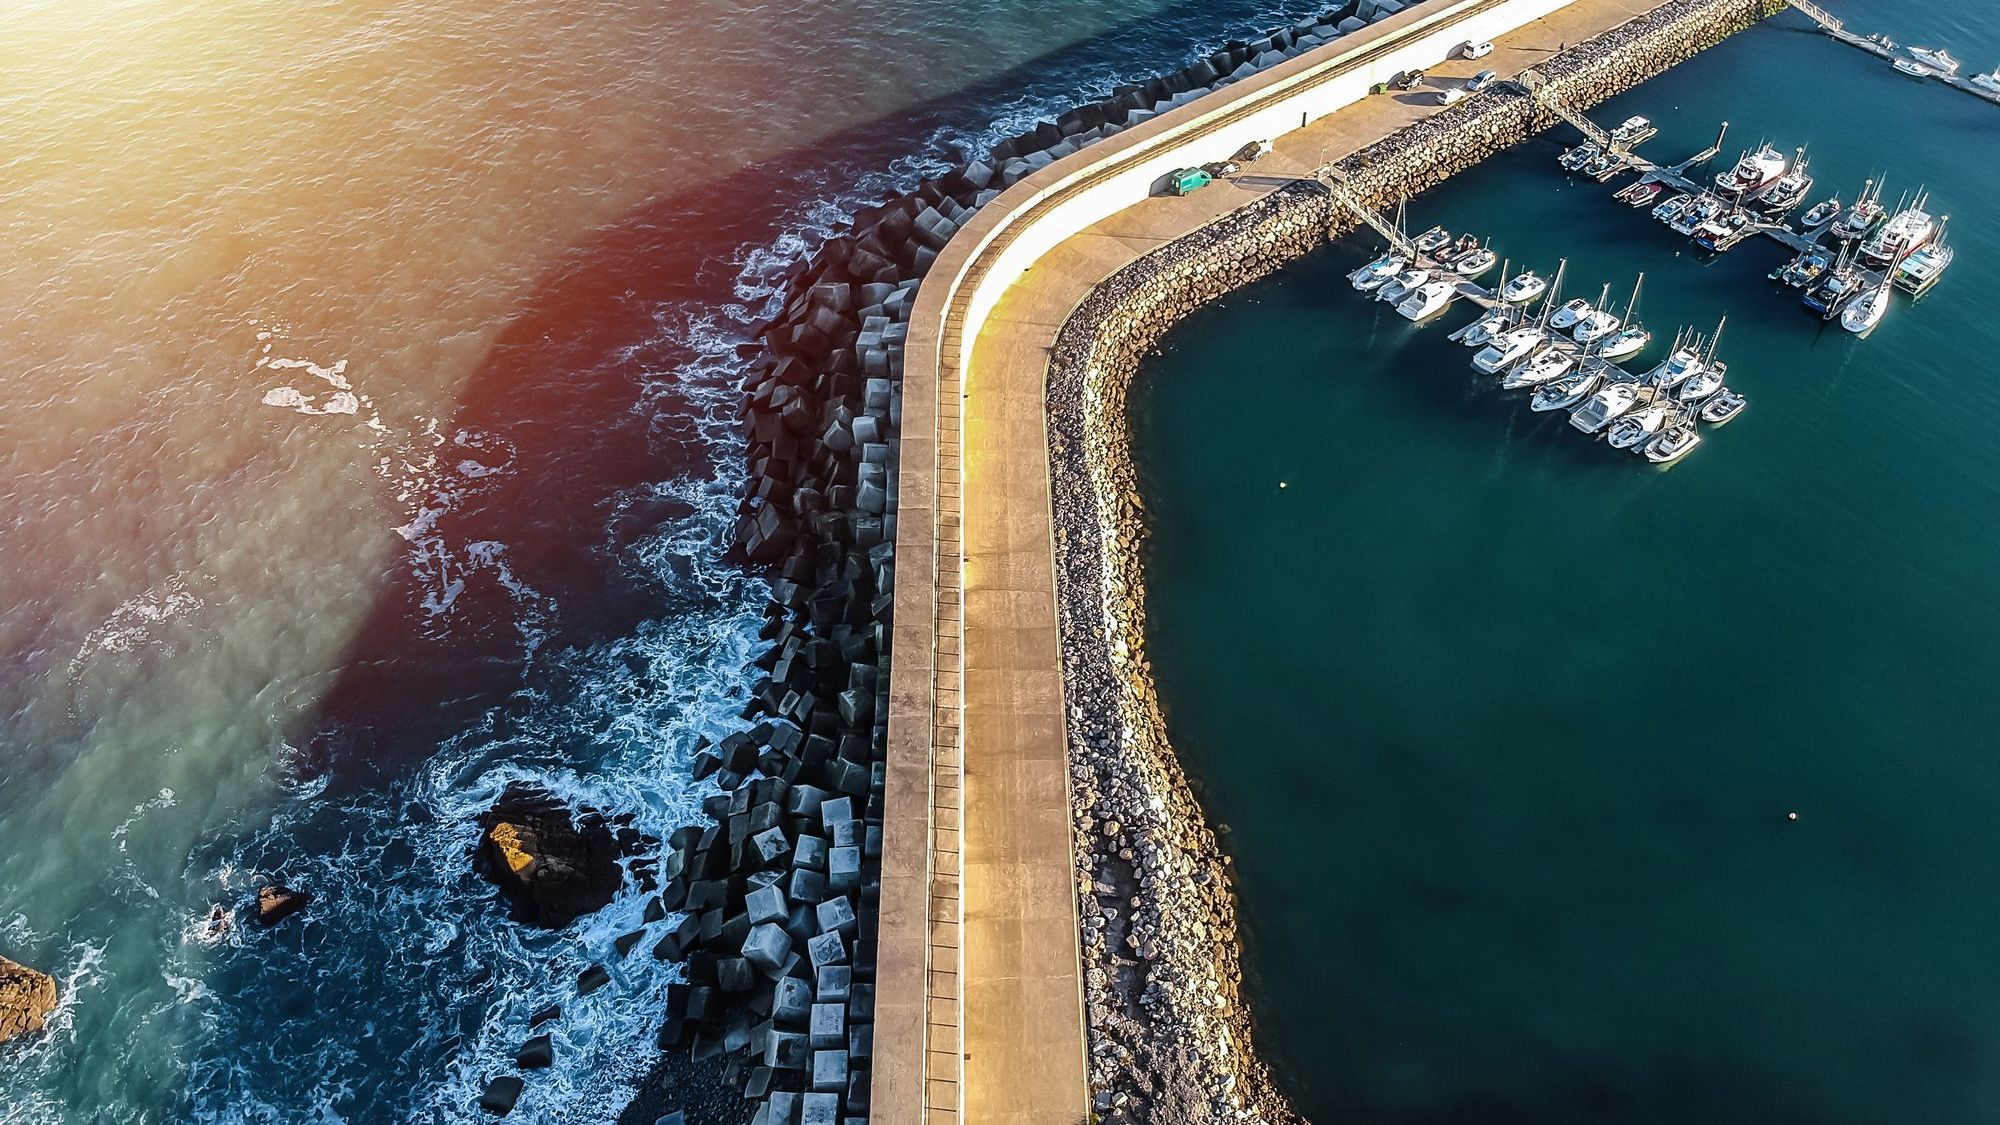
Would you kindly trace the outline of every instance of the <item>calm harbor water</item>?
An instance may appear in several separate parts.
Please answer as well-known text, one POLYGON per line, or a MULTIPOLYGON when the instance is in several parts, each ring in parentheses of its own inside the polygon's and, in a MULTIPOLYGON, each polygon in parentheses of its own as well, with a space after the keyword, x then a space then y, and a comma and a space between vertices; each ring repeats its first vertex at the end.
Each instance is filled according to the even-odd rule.
MULTIPOLYGON (((1992 295, 2000 286, 1999 107, 1894 74, 1885 63, 1810 34, 1791 16, 1747 33, 1595 112, 1601 122, 1645 113, 1664 127, 1646 151, 1677 160, 1733 121, 1726 159, 1761 138, 1811 147, 1818 199, 1887 170, 1890 197, 1927 183, 1960 252, 1951 274, 1918 305, 1901 298, 1869 340, 1821 324, 1763 276, 1786 254, 1754 241, 1710 263, 1596 185, 1563 182, 1554 138, 1533 141, 1413 203, 1411 223, 1473 230, 1546 272, 1568 254, 1572 294, 1628 293, 1635 269, 1647 272, 1642 318, 1658 332, 1730 318, 1720 350, 1750 408, 1670 471, 1651 470, 1482 383, 1446 335, 1467 313, 1417 330, 1343 281, 1374 247, 1354 238, 1194 316, 1171 336, 1135 394, 1136 441, 1153 525, 1147 558, 1152 655, 1172 731, 1237 864, 1260 1041, 1299 1107, 1317 1122, 1989 1122, 2000 1118, 2000 825, 1994 677, 2000 674, 2000 452, 1992 295)), ((2000 55, 2000 20, 1974 0, 1849 8, 1862 29, 1951 48, 1981 70, 2000 55)))
POLYGON ((49 1036, 0 1050, 0 1120, 12 1125, 209 1121, 394 1123, 466 1119, 484 1076, 511 1056, 535 1007, 565 1002, 557 1068, 534 1081, 515 1116, 536 1121, 606 1121, 646 1070, 669 971, 642 957, 624 965, 618 985, 576 1004, 566 983, 641 911, 632 893, 565 935, 523 934, 464 871, 469 817, 516 777, 624 813, 658 836, 695 817, 687 764, 695 737, 723 729, 744 698, 759 591, 718 559, 738 488, 734 347, 785 265, 853 204, 882 196, 948 156, 1118 83, 1178 65, 1202 45, 1319 9, 1293 0, 835 3, 452 0, 7 0, 0 39, 0 357, 8 402, 0 435, 0 953, 57 974, 67 997, 49 1036), (274 878, 316 893, 310 911, 271 933, 205 929, 212 904, 239 905, 274 878))

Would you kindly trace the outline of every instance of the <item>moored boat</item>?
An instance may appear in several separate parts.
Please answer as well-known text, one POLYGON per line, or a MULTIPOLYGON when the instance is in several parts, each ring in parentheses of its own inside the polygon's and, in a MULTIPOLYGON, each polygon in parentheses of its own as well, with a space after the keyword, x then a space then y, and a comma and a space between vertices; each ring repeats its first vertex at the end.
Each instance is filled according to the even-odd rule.
POLYGON ((1603 343, 1597 350, 1596 355, 1607 360, 1617 360, 1626 358, 1644 349, 1652 341, 1652 333, 1642 325, 1634 323, 1623 328, 1603 343))
POLYGON ((1746 400, 1744 396, 1725 387, 1712 396, 1701 408, 1700 417, 1704 421, 1717 426, 1724 424, 1738 416, 1746 405, 1746 400))
POLYGON ((1909 53, 1916 62, 1942 75, 1955 75, 1960 68, 1962 62, 1949 54, 1947 50, 1940 48, 1935 50, 1921 47, 1909 47, 1909 53))
POLYGON ((1938 72, 1927 66, 1914 60, 1898 59, 1892 63, 1893 68, 1907 75, 1920 78, 1933 78, 1938 76, 1938 72))
POLYGON ((1411 292, 1397 304, 1397 313, 1414 322, 1421 322, 1442 313, 1457 296, 1457 284, 1455 280, 1445 278, 1427 282, 1411 292))
POLYGON ((1577 371, 1537 388, 1530 404, 1531 409, 1537 412, 1546 412, 1569 409, 1594 391, 1601 379, 1601 375, 1593 371, 1577 371))
POLYGON ((2000 97, 2000 67, 1996 67, 1995 71, 1987 73, 1977 74, 1968 80, 1969 84, 1983 91, 1992 96, 2000 97))
POLYGON ((1807 211, 1800 221, 1801 227, 1806 230, 1821 226, 1831 221, 1841 213, 1841 202, 1836 196, 1823 201, 1807 211))
POLYGON ((1502 300, 1511 304, 1525 304, 1540 296, 1547 288, 1547 281, 1531 271, 1526 271, 1509 280, 1503 287, 1500 295, 1502 300))
POLYGON ((1851 333, 1866 334, 1879 324, 1886 312, 1890 297, 1890 283, 1886 282, 1864 292, 1847 305, 1841 314, 1841 326, 1851 333))
POLYGON ((1863 259, 1876 266, 1885 266, 1896 259, 1921 249, 1930 243, 1937 231, 1937 221, 1926 209, 1928 193, 1921 193, 1911 205, 1900 210, 1863 244, 1860 252, 1863 259))
POLYGON ((1670 424, 1643 446, 1646 459, 1654 464, 1671 465, 1687 455, 1702 439, 1691 417, 1677 414, 1670 424))
POLYGON ((1759 210, 1774 216, 1782 215, 1797 207, 1810 191, 1814 183, 1804 149, 1800 149, 1786 172, 1754 197, 1755 205, 1759 210))
POLYGON ((1944 242, 1934 240, 1930 245, 1907 256, 1895 270, 1894 282, 1898 287, 1914 295, 1922 295, 1938 280, 1954 259, 1955 250, 1944 242))
POLYGON ((1715 177, 1715 190, 1726 198, 1739 198, 1761 190, 1783 176, 1789 169, 1789 163, 1784 155, 1766 142, 1754 151, 1746 151, 1734 168, 1715 177))
POLYGON ((1634 407, 1613 422, 1607 433, 1607 440, 1614 448, 1631 449, 1636 451, 1658 433, 1672 413, 1672 408, 1663 396, 1652 394, 1648 400, 1634 407))
POLYGON ((1809 285, 1823 273, 1832 261, 1826 250, 1816 247, 1804 251, 1787 263, 1772 272, 1770 278, 1796 288, 1809 285))
POLYGON ((1642 392, 1641 384, 1621 380, 1608 383, 1572 412, 1570 425, 1583 432, 1593 434, 1598 433, 1633 407, 1640 400, 1642 392))
POLYGON ((1408 266, 1407 260, 1391 251, 1348 275, 1354 289, 1361 291, 1372 291, 1387 283, 1408 266))
POLYGON ((1546 334, 1539 325, 1525 325, 1506 332, 1494 339, 1472 358, 1471 364, 1476 370, 1488 374, 1494 374, 1524 359, 1547 340, 1546 334))
POLYGON ((1491 250, 1483 247, 1475 249, 1452 261, 1452 270, 1462 278, 1476 278, 1491 269, 1497 262, 1497 255, 1491 250))
POLYGON ((1418 268, 1403 271, 1376 290, 1375 298, 1393 304, 1399 304, 1403 298, 1430 280, 1430 270, 1418 268))
POLYGON ((1484 347, 1513 327, 1514 318, 1511 307, 1502 305, 1491 310, 1459 335, 1459 342, 1471 347, 1484 347))
POLYGON ((1549 327, 1561 331, 1569 330, 1587 315, 1595 311, 1588 302, 1580 298, 1575 298, 1559 307, 1550 317, 1549 327))
POLYGON ((1564 152, 1558 159, 1559 166, 1574 171, 1600 155, 1600 149, 1595 143, 1586 142, 1564 152))
POLYGON ((1639 181, 1627 186, 1614 194, 1614 199, 1635 208, 1649 205, 1665 192, 1665 186, 1659 182, 1639 181))
POLYGON ((1502 380, 1502 387, 1509 390, 1542 385, 1557 379, 1569 372, 1574 365, 1574 357, 1557 348, 1551 347, 1513 368, 1502 380))
POLYGON ((1864 189, 1854 205, 1846 211, 1828 228, 1828 233, 1838 240, 1851 241, 1868 237, 1887 218, 1886 210, 1879 201, 1880 185, 1871 179, 1865 184, 1864 189))
POLYGON ((1682 209, 1669 224, 1672 231, 1684 235, 1692 235, 1697 228, 1724 211, 1727 205, 1713 194, 1703 193, 1682 209))
POLYGON ((1671 223, 1693 201, 1694 196, 1681 192, 1654 207, 1651 216, 1664 223, 1671 223))
POLYGON ((1452 241, 1449 233, 1443 226, 1436 226, 1417 236, 1413 241, 1414 249, 1421 254, 1429 254, 1452 241))
POLYGON ((1727 366, 1719 363, 1709 363, 1680 382, 1673 396, 1683 403, 1693 404, 1701 402, 1722 388, 1727 366))

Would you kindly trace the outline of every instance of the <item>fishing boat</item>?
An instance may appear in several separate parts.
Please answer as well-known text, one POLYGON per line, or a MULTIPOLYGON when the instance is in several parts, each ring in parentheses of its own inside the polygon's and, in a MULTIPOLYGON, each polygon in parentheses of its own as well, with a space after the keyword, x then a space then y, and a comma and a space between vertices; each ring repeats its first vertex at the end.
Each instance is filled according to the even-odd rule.
POLYGON ((1695 198, 1691 195, 1681 192, 1654 207, 1652 216, 1663 223, 1671 223, 1695 198))
POLYGON ((1915 61, 1935 72, 1947 76, 1956 75, 1961 65, 1961 61, 1951 56, 1946 49, 1932 49, 1920 47, 1909 47, 1909 53, 1915 61))
POLYGON ((1449 232, 1441 226, 1435 226, 1413 239, 1414 249, 1421 254, 1429 254, 1452 241, 1449 232))
POLYGON ((1647 460, 1655 464, 1670 465, 1685 457, 1702 439, 1691 416, 1677 412, 1672 421, 1643 447, 1647 460))
POLYGON ((1359 291, 1372 291, 1387 283, 1408 266, 1407 260, 1392 252, 1384 255, 1348 275, 1353 288, 1359 291))
POLYGON ((1671 415, 1673 409, 1666 397, 1650 392, 1648 400, 1634 407, 1613 422, 1607 433, 1607 440, 1614 448, 1630 449, 1635 452, 1659 432, 1671 415))
POLYGON ((1700 409, 1700 417, 1704 421, 1717 426, 1724 424, 1738 416, 1746 404, 1746 400, 1744 396, 1725 387, 1709 399, 1700 409))
POLYGON ((1448 278, 1429 281, 1408 294, 1397 306, 1398 313, 1412 322, 1422 322, 1443 312, 1458 294, 1456 281, 1448 278))
POLYGON ((1525 304, 1540 296, 1548 288, 1546 280, 1529 270, 1518 275, 1508 281, 1501 290, 1501 299, 1510 304, 1525 304))
POLYGON ((1809 171, 1809 162, 1802 147, 1797 152, 1789 169, 1755 197, 1755 205, 1761 210, 1773 216, 1784 214, 1797 207, 1811 190, 1814 180, 1809 171))
POLYGON ((1558 164, 1565 169, 1573 171, 1599 156, 1601 151, 1595 143, 1586 142, 1564 152, 1559 158, 1558 164))
POLYGON ((1800 221, 1802 229, 1810 230, 1830 222, 1841 213, 1841 202, 1836 196, 1823 201, 1807 211, 1800 221))
POLYGON ((1738 241, 1750 224, 1750 219, 1739 210, 1712 219, 1698 227, 1692 237, 1693 244, 1705 251, 1718 252, 1728 249, 1738 241))
POLYGON ((1404 271, 1388 282, 1378 288, 1375 293, 1375 299, 1389 302, 1393 305, 1399 304, 1404 297, 1419 288, 1430 280, 1430 270, 1418 268, 1404 271))
POLYGON ((1475 369, 1486 374, 1495 374, 1525 359, 1547 340, 1546 332, 1538 325, 1524 325, 1507 331, 1493 340, 1474 356, 1471 362, 1475 369))
POLYGON ((1789 164, 1785 156, 1766 142, 1754 151, 1746 151, 1733 169, 1716 175, 1714 183, 1717 192, 1726 198, 1740 198, 1763 189, 1787 173, 1789 164))
POLYGON ((1453 261, 1452 268, 1455 273, 1464 278, 1476 278, 1491 269, 1497 262, 1497 255, 1490 249, 1482 247, 1473 250, 1453 261))
POLYGON ((1636 115, 1630 117, 1609 132, 1612 140, 1629 148, 1655 136, 1659 130, 1645 117, 1636 115))
POLYGON ((1873 180, 1868 180, 1855 204, 1840 216, 1827 231, 1835 238, 1844 242, 1867 238, 1886 218, 1886 210, 1879 201, 1880 184, 1873 180))
POLYGON ((1606 384, 1592 396, 1572 411, 1570 425, 1585 433, 1596 434, 1631 409, 1641 399, 1642 389, 1640 384, 1629 381, 1614 381, 1606 384))
POLYGON ((1635 208, 1649 205, 1666 191, 1664 185, 1653 181, 1639 181, 1627 186, 1614 194, 1614 199, 1635 208))
POLYGON ((1713 194, 1703 193, 1684 208, 1670 223, 1670 229, 1679 234, 1692 235, 1699 226, 1725 211, 1727 205, 1713 194))
POLYGON ((1826 250, 1815 247, 1804 251, 1787 263, 1772 272, 1770 278, 1796 288, 1803 287, 1810 284, 1822 274, 1832 261, 1826 250))
POLYGON ((1955 255, 1954 249, 1940 240, 1934 240, 1931 244, 1905 257, 1894 273, 1895 285, 1914 295, 1922 295, 1936 282, 1950 265, 1955 255))
POLYGON ((1556 380, 1570 371, 1575 363, 1574 357, 1552 346, 1513 368, 1502 380, 1501 387, 1509 390, 1538 386, 1556 380))
POLYGON ((1810 284, 1805 287, 1801 302, 1807 309, 1818 314, 1826 321, 1838 316, 1842 307, 1855 296, 1860 287, 1860 278, 1846 247, 1835 262, 1810 284))
POLYGON ((1914 252, 1929 244, 1937 230, 1937 222, 1925 208, 1929 195, 1920 192, 1911 205, 1899 211, 1861 246, 1861 257, 1872 265, 1885 266, 1896 259, 1914 252))
POLYGON ((1886 280, 1881 284, 1867 290, 1848 304, 1842 312, 1840 319, 1843 328, 1858 335, 1866 334, 1879 324, 1886 312, 1890 298, 1891 282, 1886 280))
POLYGON ((1568 331, 1595 310, 1588 302, 1580 298, 1575 298, 1561 306, 1550 316, 1549 327, 1561 331, 1568 331))
POLYGON ((1577 371, 1555 381, 1545 384, 1537 389, 1530 402, 1531 409, 1537 412, 1546 412, 1569 409, 1594 391, 1601 379, 1601 375, 1593 371, 1577 371))

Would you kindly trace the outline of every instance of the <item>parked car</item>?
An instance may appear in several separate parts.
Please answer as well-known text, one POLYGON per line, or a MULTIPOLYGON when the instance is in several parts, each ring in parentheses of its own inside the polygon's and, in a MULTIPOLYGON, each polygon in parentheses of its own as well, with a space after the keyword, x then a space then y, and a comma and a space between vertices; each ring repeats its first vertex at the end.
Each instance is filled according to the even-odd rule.
POLYGON ((1497 75, 1495 71, 1488 69, 1479 72, 1466 82, 1464 89, 1469 93, 1477 93, 1483 91, 1497 81, 1497 75))
POLYGON ((1448 87, 1438 91, 1436 95, 1437 104, 1441 106, 1450 106, 1462 100, 1467 96, 1464 90, 1458 87, 1448 87))
POLYGON ((1268 140, 1258 140, 1246 144, 1233 155, 1232 160, 1239 163, 1248 163, 1253 162, 1272 151, 1272 143, 1268 140))
POLYGON ((1425 71, 1417 69, 1405 73, 1393 83, 1396 88, 1403 91, 1415 90, 1423 84, 1426 78, 1425 71))
POLYGON ((1177 196, 1185 196, 1211 183, 1214 178, 1207 172, 1198 168, 1183 168, 1172 173, 1168 191, 1177 196))
POLYGON ((1461 56, 1466 59, 1471 60, 1483 58, 1492 53, 1494 46, 1491 41, 1485 42, 1466 42, 1461 49, 1461 56))

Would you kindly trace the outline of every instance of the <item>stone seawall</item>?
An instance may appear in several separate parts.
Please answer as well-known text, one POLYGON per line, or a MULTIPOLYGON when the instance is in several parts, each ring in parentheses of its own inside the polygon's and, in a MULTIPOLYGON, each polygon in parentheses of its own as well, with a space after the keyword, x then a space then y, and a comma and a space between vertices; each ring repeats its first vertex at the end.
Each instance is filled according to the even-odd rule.
MULTIPOLYGON (((1058 588, 1086 971, 1092 1089, 1103 1122, 1295 1121, 1251 1044, 1252 1019, 1242 1000, 1237 925, 1228 867, 1167 737, 1145 654, 1144 505, 1130 457, 1127 394, 1147 355, 1170 328, 1195 308, 1271 273, 1359 225, 1321 186, 1302 182, 1143 257, 1102 283, 1068 318, 1051 357, 1047 387, 1058 588)), ((1543 104, 1518 88, 1499 88, 1392 135, 1339 164, 1356 195, 1378 207, 1418 193, 1559 121, 1543 104)), ((1782 8, 1771 0, 1677 0, 1542 65, 1543 92, 1580 109, 1622 92, 1782 8)))

